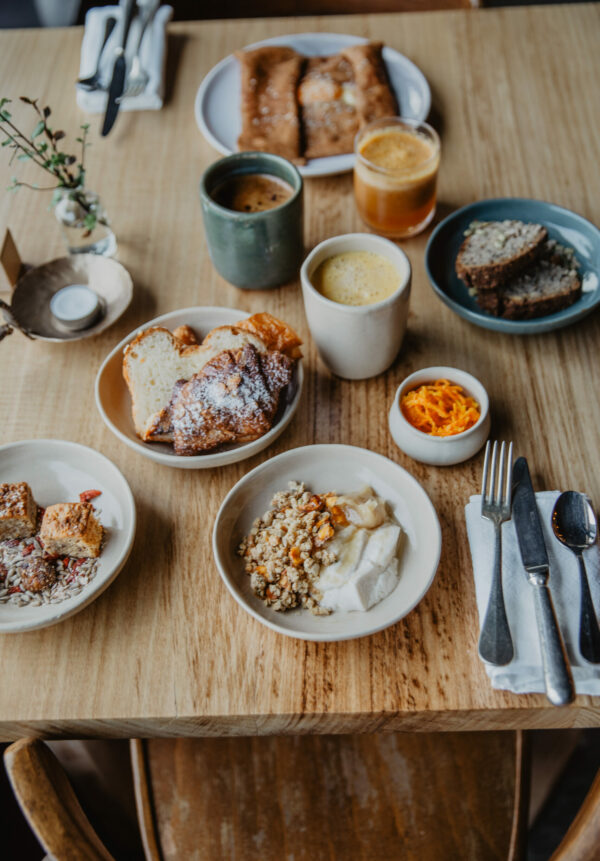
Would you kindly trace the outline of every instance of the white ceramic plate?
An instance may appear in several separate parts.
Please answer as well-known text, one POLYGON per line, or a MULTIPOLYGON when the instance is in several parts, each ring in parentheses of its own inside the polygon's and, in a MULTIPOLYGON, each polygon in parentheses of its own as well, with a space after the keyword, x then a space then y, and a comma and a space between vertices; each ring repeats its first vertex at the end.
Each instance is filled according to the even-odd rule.
POLYGON ((256 619, 277 632, 300 639, 318 641, 337 641, 370 635, 395 623, 408 614, 425 595, 433 580, 441 554, 441 530, 434 507, 420 484, 405 470, 385 457, 361 448, 343 445, 313 445, 290 450, 268 460, 243 477, 225 497, 213 528, 213 550, 217 566, 228 589, 239 604, 256 619), (243 561, 236 553, 236 547, 251 527, 254 519, 269 509, 270 500, 277 491, 286 489, 290 480, 303 481, 309 489, 318 493, 332 490, 342 493, 357 490, 366 485, 373 487, 377 494, 389 502, 405 534, 400 557, 400 578, 397 586, 389 596, 366 612, 333 613, 328 616, 315 616, 302 609, 280 612, 267 608, 250 588, 250 579, 243 569, 243 561))
POLYGON ((112 432, 131 448, 144 456, 161 464, 177 468, 190 469, 212 468, 226 465, 246 459, 261 451, 272 443, 285 429, 296 412, 301 395, 303 383, 302 360, 297 363, 292 380, 287 392, 287 400, 278 420, 271 430, 255 441, 225 447, 216 453, 191 456, 179 456, 174 453, 172 445, 165 443, 145 443, 136 435, 131 414, 131 397, 122 375, 122 356, 124 347, 140 332, 152 326, 163 326, 171 330, 180 325, 189 324, 201 341, 214 327, 231 324, 249 316, 247 312, 234 309, 218 307, 193 307, 167 313, 141 325, 120 342, 105 359, 96 377, 95 388, 96 403, 103 419, 112 432))
MULTIPOLYGON (((240 81, 238 62, 233 55, 229 55, 212 69, 203 80, 195 98, 195 115, 197 124, 207 140, 218 152, 227 155, 237 151, 237 140, 241 130, 240 81)), ((388 47, 384 47, 383 54, 391 84, 395 92, 402 116, 422 121, 427 118, 431 103, 431 93, 426 79, 418 67, 403 55, 388 47)), ((245 47, 251 49, 268 45, 278 45, 287 46, 306 56, 332 55, 349 46, 368 42, 364 38, 342 34, 320 33, 305 33, 274 37, 245 47)), ((298 169, 304 177, 334 175, 351 170, 354 163, 354 154, 345 154, 310 160, 298 169)))
POLYGON ((37 629, 53 625, 78 612, 100 595, 116 577, 124 565, 132 548, 136 525, 135 503, 128 483, 114 464, 103 455, 91 448, 69 441, 46 439, 36 439, 0 445, 0 483, 26 481, 31 488, 35 501, 43 507, 53 503, 78 501, 81 491, 96 489, 102 492, 93 502, 106 533, 105 542, 94 579, 76 596, 57 604, 34 607, 0 604, 0 632, 13 632, 37 629))

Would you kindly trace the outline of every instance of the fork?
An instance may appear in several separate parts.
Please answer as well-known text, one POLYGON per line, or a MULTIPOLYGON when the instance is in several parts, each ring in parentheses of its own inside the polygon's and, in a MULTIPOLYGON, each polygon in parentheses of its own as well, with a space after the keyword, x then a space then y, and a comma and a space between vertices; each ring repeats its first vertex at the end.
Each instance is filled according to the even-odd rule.
POLYGON ((502 557, 501 524, 510 519, 511 507, 511 479, 513 452, 513 442, 508 445, 508 458, 506 454, 506 443, 502 441, 498 464, 498 444, 495 440, 492 446, 488 440, 486 447, 482 483, 482 517, 490 520, 494 523, 495 537, 494 560, 490 595, 487 610, 481 630, 478 649, 480 656, 485 662, 499 666, 509 664, 514 655, 514 650, 505 608, 502 586, 502 557))
POLYGON ((160 0, 150 0, 146 4, 138 3, 139 25, 137 37, 137 42, 130 68, 124 93, 116 100, 120 103, 123 99, 140 95, 145 89, 148 83, 150 77, 148 72, 144 69, 141 63, 140 53, 143 37, 147 27, 154 17, 160 4, 160 0))

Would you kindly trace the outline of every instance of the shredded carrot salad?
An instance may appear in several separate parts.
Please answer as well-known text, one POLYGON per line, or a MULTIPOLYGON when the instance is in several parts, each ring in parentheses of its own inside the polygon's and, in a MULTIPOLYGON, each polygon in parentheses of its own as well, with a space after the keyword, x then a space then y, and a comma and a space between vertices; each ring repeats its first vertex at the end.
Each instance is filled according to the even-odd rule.
POLYGON ((464 394, 462 387, 445 379, 440 379, 430 384, 425 384, 405 393, 402 398, 401 405, 402 412, 407 421, 417 429, 430 435, 442 437, 458 434, 472 427, 480 419, 480 408, 474 398, 464 394))

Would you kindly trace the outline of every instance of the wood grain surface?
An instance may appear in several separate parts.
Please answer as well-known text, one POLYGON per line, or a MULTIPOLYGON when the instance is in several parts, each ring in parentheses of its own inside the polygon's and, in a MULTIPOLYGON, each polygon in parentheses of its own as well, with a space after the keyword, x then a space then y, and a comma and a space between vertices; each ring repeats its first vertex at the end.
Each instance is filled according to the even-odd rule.
MULTIPOLYGON (((352 17, 173 24, 169 35, 167 104, 161 112, 122 113, 108 139, 99 138, 100 117, 93 117, 88 182, 102 196, 119 238, 119 258, 132 274, 135 290, 131 307, 114 327, 93 340, 61 345, 28 341, 17 333, 0 343, 1 442, 37 437, 71 439, 101 450, 126 474, 138 505, 138 533, 130 561, 112 586, 86 610, 54 628, 1 638, 0 737, 198 735, 581 726, 600 725, 600 700, 581 696, 570 708, 552 708, 542 695, 518 696, 492 690, 477 655, 478 625, 463 506, 480 484, 482 455, 458 467, 436 468, 417 464, 397 450, 387 430, 387 413, 397 385, 409 372, 433 364, 456 366, 475 373, 489 389, 494 437, 510 437, 529 459, 537 488, 579 488, 600 504, 598 453, 600 438, 600 367, 594 357, 600 337, 598 314, 555 334, 516 338, 479 329, 458 318, 435 297, 424 273, 423 254, 428 234, 402 243, 414 267, 409 331, 399 358, 387 374, 363 383, 334 380, 318 360, 308 334, 298 282, 271 292, 244 293, 220 280, 205 248, 197 185, 203 169, 217 157, 194 126, 193 101, 198 84, 215 62, 248 42, 292 31, 342 31, 382 40, 417 62, 434 91, 432 121, 442 136, 439 217, 482 197, 520 195, 554 201, 600 222, 600 142, 592 71, 600 22, 599 4, 552 7, 352 17), (430 494, 443 526, 443 554, 438 574, 426 598, 405 620, 374 637, 336 644, 303 643, 277 636, 245 614, 226 592, 212 560, 210 533, 220 499, 246 471, 279 452, 310 443, 352 443, 384 454, 410 471, 430 494), (214 471, 180 471, 158 466, 130 451, 105 428, 94 405, 93 382, 102 359, 130 330, 158 314, 192 305, 224 305, 252 312, 267 310, 296 326, 305 340, 307 381, 297 417, 273 447, 248 461, 214 471)), ((0 81, 7 96, 36 96, 52 105, 56 123, 71 133, 87 118, 76 108, 73 84, 78 70, 81 30, 0 32, 0 81)), ((59 231, 44 198, 25 189, 0 196, 0 228, 10 226, 24 261, 39 263, 64 253, 59 231)), ((353 200, 350 175, 306 182, 306 249, 328 236, 361 229, 353 200)), ((0 160, 0 188, 17 171, 0 160)))
POLYGON ((283 858, 358 861, 465 859, 513 861, 523 858, 526 817, 523 744, 521 732, 466 732, 202 739, 157 739, 131 742, 133 770, 146 778, 135 783, 140 830, 147 846, 159 841, 160 851, 146 852, 147 859, 170 861, 194 857, 251 861, 279 861, 283 858), (482 780, 482 773, 494 774, 494 781, 482 780))

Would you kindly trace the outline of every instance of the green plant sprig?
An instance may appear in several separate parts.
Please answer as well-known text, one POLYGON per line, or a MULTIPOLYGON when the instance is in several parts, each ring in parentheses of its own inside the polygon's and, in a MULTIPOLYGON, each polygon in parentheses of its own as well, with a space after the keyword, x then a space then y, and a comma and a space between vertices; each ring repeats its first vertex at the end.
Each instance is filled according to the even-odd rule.
POLYGON ((31 106, 39 118, 29 137, 12 121, 12 115, 5 106, 12 101, 7 98, 0 98, 0 129, 5 137, 0 146, 13 149, 11 163, 15 156, 22 161, 31 160, 40 168, 54 177, 57 185, 42 188, 25 182, 13 176, 9 190, 15 190, 22 185, 36 190, 79 189, 83 187, 85 179, 85 152, 89 144, 87 140, 89 124, 80 125, 82 134, 76 140, 81 146, 81 155, 79 159, 74 155, 58 149, 57 143, 67 136, 63 130, 54 131, 47 122, 52 110, 47 106, 40 108, 37 100, 22 96, 19 100, 31 106))

